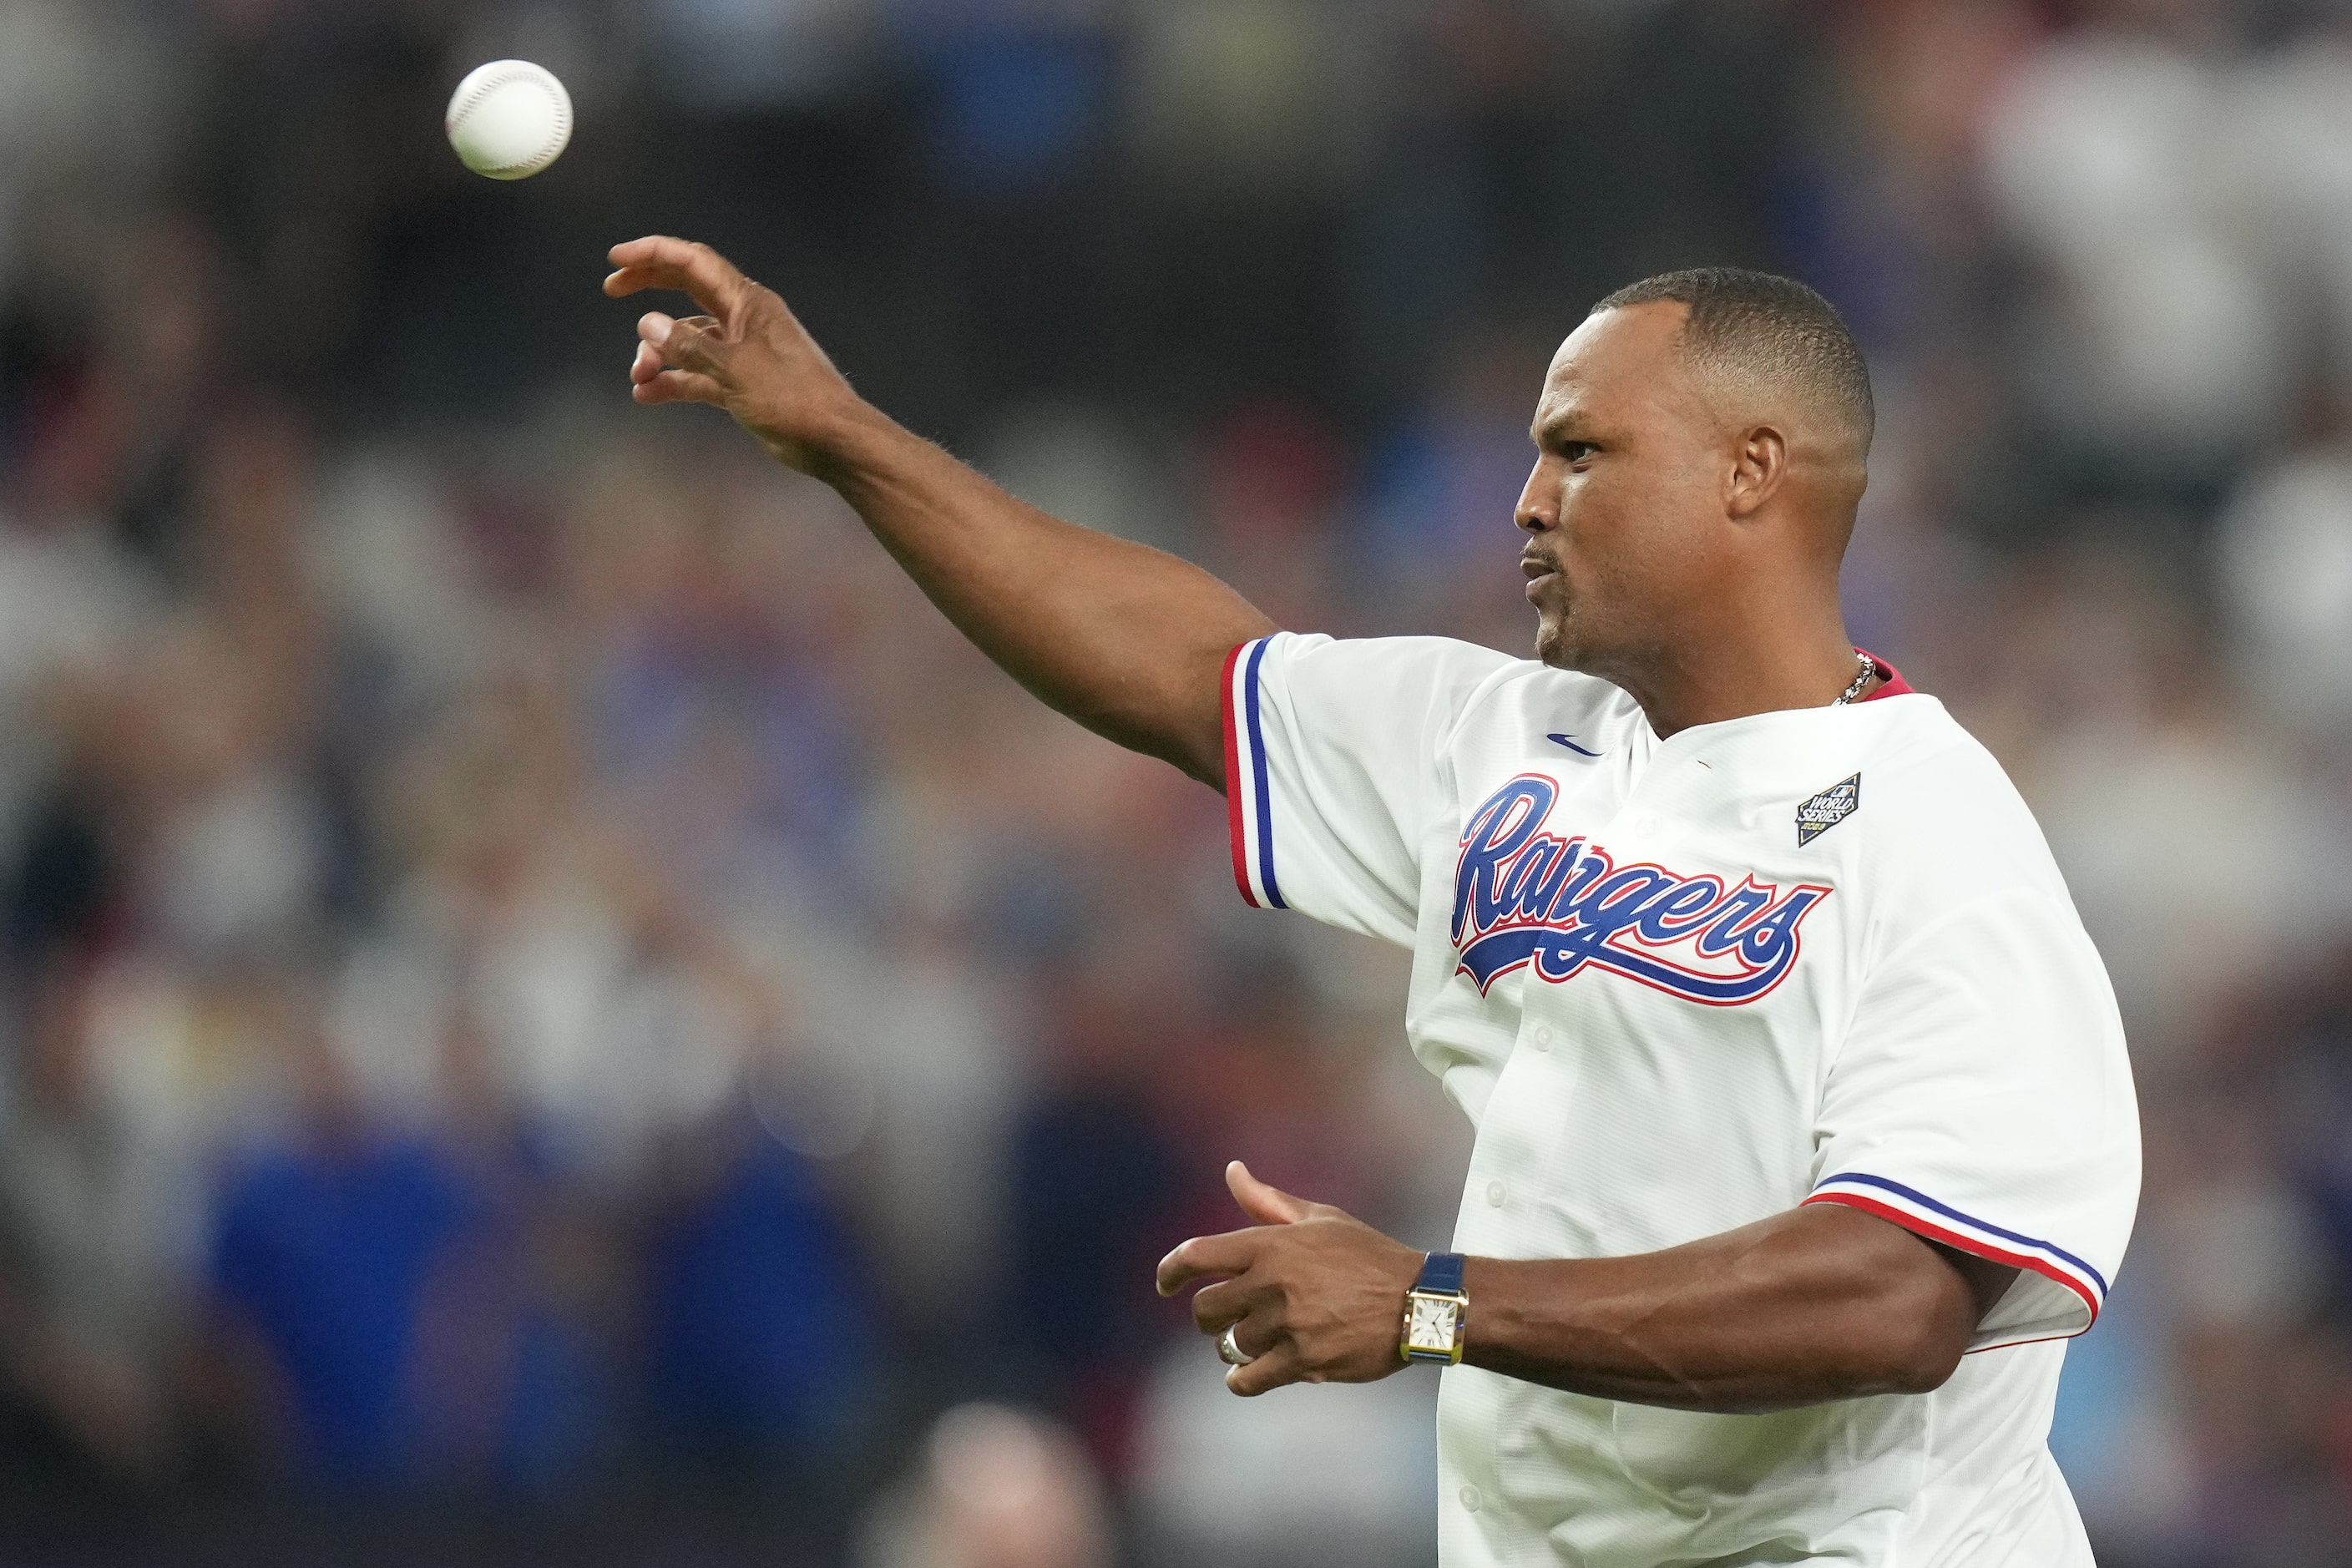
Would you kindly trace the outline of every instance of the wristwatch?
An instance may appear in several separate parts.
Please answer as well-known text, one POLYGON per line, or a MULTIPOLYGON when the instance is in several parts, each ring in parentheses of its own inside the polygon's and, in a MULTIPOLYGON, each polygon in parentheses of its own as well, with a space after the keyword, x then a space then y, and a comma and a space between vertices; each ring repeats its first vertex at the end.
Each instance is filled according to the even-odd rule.
POLYGON ((1463 1360, 1468 1299, 1464 1289, 1465 1258, 1461 1254, 1430 1253, 1419 1277, 1406 1299, 1400 1354, 1404 1361, 1456 1364, 1463 1360))

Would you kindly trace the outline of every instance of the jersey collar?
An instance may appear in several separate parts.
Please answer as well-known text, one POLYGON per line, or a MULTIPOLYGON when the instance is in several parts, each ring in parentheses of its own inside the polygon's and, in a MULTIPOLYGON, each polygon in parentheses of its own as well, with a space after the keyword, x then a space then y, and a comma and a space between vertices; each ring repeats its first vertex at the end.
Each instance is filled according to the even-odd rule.
POLYGON ((1893 665, 1864 649, 1856 650, 1870 660, 1881 680, 1880 684, 1858 700, 1865 702, 1894 695, 1911 694, 1915 689, 1893 665))

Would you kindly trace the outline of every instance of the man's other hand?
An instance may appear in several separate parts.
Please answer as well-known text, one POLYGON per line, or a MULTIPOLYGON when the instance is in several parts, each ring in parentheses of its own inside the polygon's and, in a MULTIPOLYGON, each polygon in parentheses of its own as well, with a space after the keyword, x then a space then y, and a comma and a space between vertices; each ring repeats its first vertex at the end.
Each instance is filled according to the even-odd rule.
POLYGON ((634 397, 641 404, 700 401, 724 408, 782 462, 804 472, 817 472, 831 439, 866 406, 776 293, 755 283, 708 246, 658 235, 613 247, 608 257, 617 269, 604 281, 604 292, 616 300, 650 288, 686 292, 703 313, 681 319, 649 311, 636 323, 640 341, 631 372, 634 397))
POLYGON ((1250 1228, 1188 1240, 1165 1257, 1157 1269, 1160 1294, 1170 1297, 1198 1279, 1217 1280, 1195 1293, 1192 1312, 1202 1333, 1213 1337, 1233 1326, 1236 1346, 1253 1360, 1226 1373, 1228 1388, 1248 1396, 1297 1382, 1373 1382, 1403 1367, 1399 1351, 1405 1299, 1422 1268, 1424 1256, 1333 1206, 1307 1202, 1259 1181, 1237 1160, 1226 1168, 1227 1184, 1243 1212, 1258 1224, 1250 1228))

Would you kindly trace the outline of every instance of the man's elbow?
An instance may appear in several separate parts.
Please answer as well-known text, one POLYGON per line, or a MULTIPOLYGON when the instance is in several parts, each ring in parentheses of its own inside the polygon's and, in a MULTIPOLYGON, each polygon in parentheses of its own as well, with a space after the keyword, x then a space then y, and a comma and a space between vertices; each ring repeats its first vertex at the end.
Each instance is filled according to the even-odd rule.
POLYGON ((1897 1356, 1891 1360, 1886 1369, 1889 1391, 1905 1394, 1927 1394, 1940 1388, 1954 1374, 1966 1350, 1965 1337, 1956 1339, 1919 1332, 1911 1336, 1897 1356))
POLYGON ((1965 1285, 1938 1262, 1931 1273, 1910 1274, 1884 1291, 1872 1307, 1875 1331, 1857 1342, 1856 1349, 1867 1348, 1853 1369, 1863 1393, 1926 1394, 1939 1388, 1955 1373, 1975 1329, 1975 1303, 1965 1285))

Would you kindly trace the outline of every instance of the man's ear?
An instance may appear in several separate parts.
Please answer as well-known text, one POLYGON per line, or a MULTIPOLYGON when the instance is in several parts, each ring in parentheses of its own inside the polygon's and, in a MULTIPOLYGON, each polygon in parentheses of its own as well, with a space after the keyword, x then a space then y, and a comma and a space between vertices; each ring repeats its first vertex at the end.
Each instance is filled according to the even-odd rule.
POLYGON ((1789 450, 1786 437, 1776 426, 1761 425, 1749 427, 1739 438, 1729 474, 1727 499, 1728 516, 1742 521, 1759 511, 1784 482, 1789 466, 1789 450))

